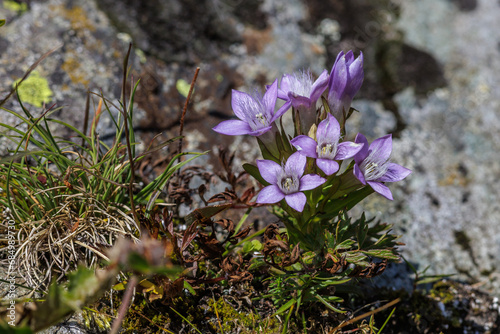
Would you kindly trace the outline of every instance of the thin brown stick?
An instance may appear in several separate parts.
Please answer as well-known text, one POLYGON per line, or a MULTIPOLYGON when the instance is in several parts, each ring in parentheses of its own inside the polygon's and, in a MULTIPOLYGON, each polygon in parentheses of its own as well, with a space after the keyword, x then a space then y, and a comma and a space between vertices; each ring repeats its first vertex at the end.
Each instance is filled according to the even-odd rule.
MULTIPOLYGON (((182 113, 180 121, 180 127, 179 136, 181 136, 178 147, 178 153, 181 153, 182 149, 183 139, 182 137, 183 133, 185 116, 187 111, 188 105, 190 101, 191 97, 198 74, 200 70, 200 67, 197 67, 191 83, 189 91, 187 96, 186 99, 182 113)), ((178 159, 179 163, 181 160, 181 155, 178 159)))
POLYGON ((111 329, 110 334, 117 334, 123 321, 129 307, 136 285, 138 284, 138 280, 136 276, 132 276, 127 286, 122 302, 118 311, 118 315, 114 321, 111 329))
POLYGON ((338 330, 353 323, 370 316, 379 312, 396 304, 400 302, 402 298, 398 298, 394 300, 372 311, 365 313, 350 320, 346 322, 341 324, 332 330, 329 334, 333 334, 334 333, 338 330))

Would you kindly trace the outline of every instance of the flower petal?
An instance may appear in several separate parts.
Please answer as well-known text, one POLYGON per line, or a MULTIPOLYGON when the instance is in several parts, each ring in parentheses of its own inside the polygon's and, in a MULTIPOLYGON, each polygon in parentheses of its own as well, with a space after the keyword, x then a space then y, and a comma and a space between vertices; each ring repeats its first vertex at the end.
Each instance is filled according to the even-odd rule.
POLYGON ((285 198, 285 194, 282 193, 278 186, 273 184, 265 187, 260 191, 257 197, 256 202, 256 203, 263 204, 271 204, 276 203, 280 201, 284 198, 285 198))
POLYGON ((288 93, 290 90, 291 85, 290 84, 290 77, 292 77, 288 74, 284 74, 282 77, 281 81, 280 86, 277 93, 278 98, 279 98, 286 101, 289 100, 288 93))
POLYGON ((366 185, 366 180, 365 180, 363 172, 362 172, 357 163, 354 165, 353 172, 355 176, 362 184, 366 185))
POLYGON ((320 122, 317 129, 317 139, 318 143, 326 143, 335 144, 339 142, 340 136, 340 126, 338 121, 332 114, 328 114, 326 119, 320 122))
POLYGON ((308 174, 303 176, 300 180, 300 184, 299 191, 304 191, 313 189, 321 185, 326 182, 326 179, 316 174, 308 174))
POLYGON ((291 104, 291 102, 290 101, 286 101, 283 105, 283 106, 279 108, 271 119, 270 123, 272 123, 284 114, 290 108, 291 104))
POLYGON ((373 154, 372 160, 385 162, 389 159, 392 151, 392 134, 387 135, 382 137, 375 140, 370 144, 369 149, 369 154, 373 154))
POLYGON ((291 102, 293 107, 296 108, 303 106, 306 108, 310 108, 313 102, 309 97, 305 97, 300 95, 298 95, 292 92, 288 92, 288 98, 291 102))
POLYGON ((343 142, 338 144, 335 160, 343 160, 348 159, 353 157, 363 148, 364 144, 360 143, 356 143, 347 141, 348 142, 343 142))
POLYGON ((238 91, 233 89, 232 94, 231 103, 233 111, 238 118, 244 121, 246 121, 246 117, 244 112, 241 108, 243 107, 241 106, 248 105, 246 101, 254 99, 248 94, 240 91, 238 91))
POLYGON ((379 182, 371 181, 366 182, 371 186, 373 190, 386 198, 390 200, 393 200, 393 197, 391 192, 387 186, 379 182))
POLYGON ((296 193, 285 195, 285 200, 289 206, 299 212, 302 212, 306 203, 306 196, 301 192, 296 192, 296 193))
POLYGON ((270 126, 253 131, 249 132, 248 135, 255 136, 260 136, 265 133, 271 129, 272 129, 272 125, 270 125, 270 126))
POLYGON ((347 66, 351 66, 350 65, 354 60, 354 54, 352 50, 349 50, 345 55, 346 62, 347 66))
POLYGON ((339 170, 339 165, 336 161, 327 159, 318 159, 316 160, 316 164, 327 176, 331 175, 335 173, 339 170))
POLYGON ((345 57, 337 57, 337 60, 333 67, 330 75, 329 84, 328 100, 331 100, 333 96, 339 97, 343 95, 345 88, 347 83, 348 77, 347 67, 345 57))
POLYGON ((362 148, 354 157, 356 164, 360 164, 368 155, 369 146, 368 142, 366 138, 363 134, 359 133, 358 133, 355 139, 355 143, 359 143, 364 144, 362 148))
POLYGON ((317 158, 317 144, 315 140, 305 135, 299 135, 291 140, 290 143, 300 152, 304 155, 308 157, 315 158, 317 158))
POLYGON ((318 78, 313 84, 311 89, 310 100, 314 102, 318 100, 325 90, 327 86, 329 81, 329 77, 328 72, 327 70, 324 70, 318 78))
POLYGON ((296 176, 299 178, 304 174, 305 169, 307 161, 307 158, 299 152, 294 152, 288 159, 285 164, 285 171, 290 171, 296 176))
POLYGON ((278 180, 278 177, 282 171, 282 167, 277 163, 273 161, 269 160, 257 160, 256 162, 260 173, 264 180, 270 183, 271 184, 277 184, 278 180))
POLYGON ((377 181, 386 182, 395 182, 400 181, 407 177, 412 171, 406 168, 395 163, 389 163, 388 168, 386 174, 379 178, 377 181))
POLYGON ((347 84, 344 92, 352 98, 360 89, 364 79, 363 64, 363 54, 364 53, 360 52, 360 56, 349 65, 349 80, 347 84))
POLYGON ((227 135, 243 135, 251 133, 253 131, 250 127, 247 122, 239 120, 226 120, 228 121, 223 121, 213 128, 213 130, 219 133, 227 135))
POLYGON ((273 83, 273 84, 269 86, 264 94, 262 101, 265 107, 265 109, 268 115, 271 116, 274 114, 274 111, 277 99, 278 84, 278 80, 276 79, 273 83))

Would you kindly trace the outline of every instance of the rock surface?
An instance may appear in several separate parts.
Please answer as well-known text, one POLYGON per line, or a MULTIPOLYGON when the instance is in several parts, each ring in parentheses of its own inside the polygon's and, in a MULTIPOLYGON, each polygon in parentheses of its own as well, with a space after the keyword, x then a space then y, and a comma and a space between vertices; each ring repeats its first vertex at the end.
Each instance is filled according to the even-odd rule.
MULTIPOLYGON (((232 88, 247 91, 271 82, 280 74, 310 67, 316 73, 331 67, 338 51, 356 48, 365 54, 365 83, 352 106, 360 110, 350 125, 351 134, 361 131, 371 140, 390 132, 395 133, 393 160, 413 170, 413 174, 404 181, 391 187, 396 199, 393 203, 376 197, 365 202, 363 209, 395 225, 395 230, 403 236, 405 258, 422 268, 429 266, 428 274, 456 274, 455 278, 477 282, 496 295, 500 294, 498 267, 500 263, 500 189, 497 184, 500 173, 500 105, 499 58, 500 24, 497 18, 499 2, 486 0, 468 1, 434 0, 406 1, 381 1, 375 6, 369 1, 301 1, 267 0, 253 2, 252 7, 241 0, 223 1, 149 1, 139 5, 132 1, 99 1, 99 9, 94 1, 49 0, 30 2, 32 7, 23 13, 16 13, 0 5, 0 17, 7 18, 7 24, 0 29, 0 96, 5 96, 12 84, 37 58, 57 45, 64 44, 36 68, 47 79, 54 95, 51 102, 64 107, 55 116, 80 125, 87 89, 117 100, 120 95, 121 65, 130 37, 134 42, 133 73, 142 80, 137 99, 138 120, 136 125, 146 140, 162 130, 169 138, 177 133, 177 120, 185 100, 176 87, 178 80, 190 81, 196 66, 202 67, 191 106, 186 119, 186 145, 189 150, 213 150, 220 144, 237 151, 237 159, 251 161, 259 155, 255 145, 250 138, 232 138, 216 135, 210 129, 219 122, 231 117, 230 92, 232 88)), ((3 111, 0 115, 0 122, 12 122, 3 111)), ((215 159, 207 156, 200 163, 214 164, 215 159)), ((102 133, 106 136, 106 124, 102 124, 102 133)))

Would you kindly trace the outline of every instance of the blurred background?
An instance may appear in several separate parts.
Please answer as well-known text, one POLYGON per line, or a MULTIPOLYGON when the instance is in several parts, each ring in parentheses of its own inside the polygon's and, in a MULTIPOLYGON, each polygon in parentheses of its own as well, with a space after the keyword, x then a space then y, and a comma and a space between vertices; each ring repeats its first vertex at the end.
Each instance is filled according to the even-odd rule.
MULTIPOLYGON (((348 124, 348 141, 359 131, 372 140, 389 133, 394 137, 393 161, 414 170, 406 180, 390 186, 395 198, 392 202, 376 195, 362 203, 367 214, 393 224, 396 232, 402 235, 404 257, 422 270, 429 265, 428 274, 456 274, 455 278, 468 281, 496 295, 500 295, 500 186, 500 75, 500 2, 492 0, 448 0, 380 1, 358 0, 155 0, 143 1, 121 0, 65 0, 0 1, 0 19, 6 19, 6 25, 0 28, 0 98, 6 96, 13 85, 35 61, 51 49, 58 48, 38 66, 32 80, 32 101, 27 106, 35 113, 41 113, 43 104, 63 107, 54 115, 78 126, 82 125, 87 91, 93 91, 115 100, 120 99, 122 67, 129 43, 133 43, 131 74, 141 81, 136 99, 136 128, 147 142, 160 131, 168 138, 175 136, 187 89, 197 66, 201 68, 192 102, 187 114, 185 150, 216 150, 220 144, 236 152, 236 162, 252 161, 259 156, 254 139, 216 135, 210 128, 233 115, 230 104, 231 89, 246 91, 263 88, 285 73, 307 69, 318 75, 324 68, 330 70, 339 51, 364 52, 365 81, 352 106, 358 110, 348 124)), ((217 162, 213 154, 195 162, 213 170, 217 162)), ((112 135, 103 118, 100 131, 102 139, 112 135)), ((0 122, 12 122, 5 112, 0 111, 0 122)), ((392 273, 391 284, 397 285, 398 269, 392 273)), ((12 98, 6 106, 14 109, 19 108, 12 98)))

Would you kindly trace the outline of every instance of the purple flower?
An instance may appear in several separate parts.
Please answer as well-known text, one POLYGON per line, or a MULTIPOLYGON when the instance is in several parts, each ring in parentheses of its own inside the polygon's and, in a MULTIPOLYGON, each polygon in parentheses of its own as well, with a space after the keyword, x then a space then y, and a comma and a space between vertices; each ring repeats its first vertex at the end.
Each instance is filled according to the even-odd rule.
POLYGON ((315 174, 304 175, 307 159, 306 157, 298 152, 294 152, 288 159, 284 166, 270 160, 257 160, 257 165, 261 175, 270 185, 263 188, 258 195, 256 202, 269 204, 276 203, 284 199, 288 205, 297 211, 302 212, 306 203, 306 195, 301 191, 311 190, 323 184, 327 180, 315 174))
POLYGON ((291 74, 286 74, 282 77, 280 88, 278 91, 278 97, 286 101, 285 105, 292 105, 299 113, 301 128, 301 133, 307 133, 316 120, 317 109, 316 106, 318 100, 325 90, 328 83, 328 73, 325 69, 314 83, 313 81, 311 73, 307 71, 291 74))
POLYGON ((278 89, 278 97, 286 101, 290 101, 293 107, 297 108, 304 107, 308 109, 316 106, 317 101, 325 90, 328 83, 328 73, 325 69, 314 83, 310 72, 306 71, 292 74, 284 74, 281 82, 280 89, 278 89))
POLYGON ((357 93, 361 86, 364 78, 363 65, 363 55, 360 51, 360 56, 355 59, 352 51, 349 51, 345 56, 342 50, 338 55, 332 69, 329 80, 328 87, 328 100, 331 111, 336 118, 343 121, 343 114, 348 112, 354 96, 357 93))
POLYGON ((370 185, 374 191, 380 194, 390 200, 393 200, 392 194, 388 187, 382 182, 394 182, 402 180, 410 174, 411 170, 394 163, 390 162, 389 158, 392 151, 392 135, 387 135, 375 140, 369 145, 367 140, 364 135, 358 134, 355 139, 355 142, 364 144, 361 150, 354 157, 355 163, 354 170, 354 174, 357 179, 364 184, 370 185))
POLYGON ((301 135, 291 140, 291 144, 302 154, 308 157, 316 158, 316 165, 327 175, 331 175, 335 173, 339 170, 339 164, 334 160, 343 160, 351 158, 357 154, 362 149, 363 145, 352 142, 345 142, 339 143, 340 137, 340 126, 337 120, 329 113, 326 119, 319 123, 316 134, 316 141, 308 136, 301 135))
POLYGON ((231 120, 223 121, 212 129, 216 132, 227 135, 246 135, 259 136, 270 130, 274 121, 282 115, 288 108, 280 108, 276 113, 274 112, 277 99, 278 82, 276 79, 273 84, 269 86, 267 90, 262 97, 258 96, 252 96, 246 93, 234 90, 232 92, 232 107, 235 114, 240 120, 231 120))

